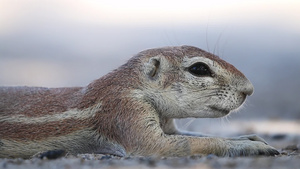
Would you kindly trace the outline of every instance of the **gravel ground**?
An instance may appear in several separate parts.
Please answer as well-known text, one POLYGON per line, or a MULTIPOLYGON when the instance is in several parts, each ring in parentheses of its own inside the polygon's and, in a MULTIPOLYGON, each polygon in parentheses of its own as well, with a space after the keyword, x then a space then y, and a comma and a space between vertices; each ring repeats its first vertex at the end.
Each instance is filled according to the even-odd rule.
POLYGON ((40 159, 36 158, 28 160, 18 159, 4 159, 0 160, 0 168, 9 169, 43 169, 50 168, 57 169, 55 168, 66 169, 91 169, 122 168, 189 168, 217 169, 233 169, 246 168, 283 169, 287 168, 292 169, 298 169, 300 165, 300 158, 299 153, 292 155, 282 155, 275 157, 249 157, 227 158, 223 158, 217 157, 212 155, 204 157, 198 156, 194 156, 182 158, 164 158, 160 159, 140 157, 136 157, 132 158, 128 157, 119 159, 120 158, 109 157, 101 155, 93 155, 89 154, 76 157, 65 157, 54 160, 40 159))
POLYGON ((221 158, 213 155, 205 156, 195 156, 179 158, 157 158, 135 157, 129 157, 121 158, 112 156, 97 154, 82 154, 75 156, 68 155, 64 157, 53 160, 34 158, 28 160, 20 159, 0 159, 0 168, 7 169, 44 169, 48 168, 59 169, 98 169, 128 168, 132 169, 137 168, 191 168, 214 169, 237 169, 244 168, 285 169, 285 168, 292 169, 300 169, 300 149, 299 151, 300 136, 296 136, 280 134, 274 135, 264 136, 270 144, 276 147, 282 154, 275 157, 263 157, 265 156, 249 157, 221 158))

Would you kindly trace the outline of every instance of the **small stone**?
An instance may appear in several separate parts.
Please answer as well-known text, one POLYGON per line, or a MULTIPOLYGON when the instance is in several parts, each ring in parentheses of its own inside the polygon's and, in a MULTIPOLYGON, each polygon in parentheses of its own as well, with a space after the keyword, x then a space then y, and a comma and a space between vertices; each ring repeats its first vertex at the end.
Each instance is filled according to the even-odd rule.
POLYGON ((289 145, 282 150, 288 150, 295 151, 299 150, 298 146, 296 145, 289 145))
POLYGON ((156 159, 151 158, 149 159, 148 160, 148 166, 153 167, 157 166, 156 165, 156 159))
POLYGON ((279 154, 284 155, 288 155, 288 152, 284 151, 283 151, 279 154))
POLYGON ((39 157, 41 159, 56 159, 61 157, 65 155, 67 153, 63 150, 51 150, 40 154, 39 157))
POLYGON ((217 158, 217 156, 213 154, 210 154, 205 157, 208 159, 212 159, 217 158))
POLYGON ((282 140, 286 138, 288 136, 285 134, 276 134, 270 137, 273 139, 276 140, 282 140))
POLYGON ((101 157, 100 160, 107 160, 113 158, 109 155, 105 155, 101 157))
POLYGON ((197 160, 195 159, 199 159, 203 156, 199 155, 194 155, 190 156, 190 159, 197 160))

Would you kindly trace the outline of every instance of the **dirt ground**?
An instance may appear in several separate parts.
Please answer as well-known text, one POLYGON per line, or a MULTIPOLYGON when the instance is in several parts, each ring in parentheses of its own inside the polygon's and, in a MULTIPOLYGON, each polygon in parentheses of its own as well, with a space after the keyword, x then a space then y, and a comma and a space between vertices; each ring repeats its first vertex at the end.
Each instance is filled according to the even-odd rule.
POLYGON ((99 169, 128 168, 132 169, 139 168, 189 168, 214 169, 240 169, 248 168, 279 169, 300 169, 300 149, 299 151, 300 136, 294 135, 276 134, 278 135, 265 135, 263 136, 270 144, 278 149, 282 154, 274 157, 257 156, 255 157, 238 157, 230 158, 218 157, 213 155, 203 156, 194 156, 179 158, 157 158, 135 157, 128 157, 122 158, 105 155, 87 154, 82 154, 75 156, 67 156, 53 160, 34 158, 26 160, 22 159, 0 159, 0 169, 46 169, 50 168, 55 169, 99 169))
POLYGON ((7 169, 46 169, 50 168, 57 169, 55 168, 64 169, 98 169, 128 168, 132 169, 139 168, 190 168, 213 169, 233 169, 248 168, 279 169, 298 169, 300 166, 300 156, 298 155, 289 156, 269 157, 250 157, 228 158, 219 158, 214 156, 202 157, 171 158, 159 159, 147 158, 141 157, 117 159, 111 158, 110 159, 94 157, 94 155, 85 155, 85 156, 93 156, 87 159, 81 157, 73 158, 62 158, 54 160, 42 160, 38 159, 24 160, 20 159, 8 160, 4 159, 0 160, 0 168, 7 169))

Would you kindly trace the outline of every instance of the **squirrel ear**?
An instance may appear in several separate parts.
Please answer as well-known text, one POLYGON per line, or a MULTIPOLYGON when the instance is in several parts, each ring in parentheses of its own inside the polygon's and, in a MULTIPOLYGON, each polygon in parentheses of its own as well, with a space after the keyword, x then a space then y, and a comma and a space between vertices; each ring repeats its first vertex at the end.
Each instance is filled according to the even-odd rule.
POLYGON ((158 57, 153 57, 149 59, 148 64, 147 62, 145 66, 146 68, 146 74, 151 78, 155 77, 157 75, 159 67, 160 67, 160 58, 158 57))

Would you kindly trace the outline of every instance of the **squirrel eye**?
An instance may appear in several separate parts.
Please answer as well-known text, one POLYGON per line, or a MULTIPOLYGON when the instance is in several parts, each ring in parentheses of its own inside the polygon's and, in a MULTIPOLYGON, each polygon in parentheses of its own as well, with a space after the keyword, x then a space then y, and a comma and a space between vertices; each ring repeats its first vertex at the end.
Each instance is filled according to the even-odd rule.
POLYGON ((196 63, 189 67, 188 70, 190 73, 196 76, 210 76, 212 75, 210 70, 208 66, 205 63, 199 62, 197 63, 196 63))

